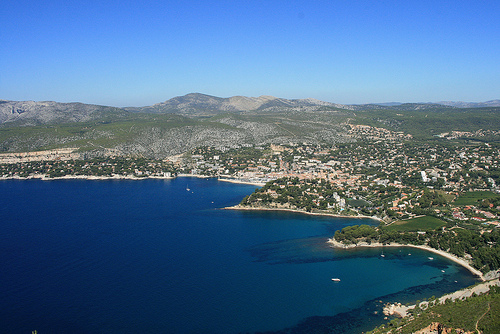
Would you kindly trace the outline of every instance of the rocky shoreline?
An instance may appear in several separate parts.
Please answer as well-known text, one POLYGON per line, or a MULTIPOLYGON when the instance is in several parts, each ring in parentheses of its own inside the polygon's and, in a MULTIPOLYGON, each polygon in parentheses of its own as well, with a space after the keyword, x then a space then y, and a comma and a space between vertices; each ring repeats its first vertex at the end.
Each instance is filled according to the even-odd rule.
MULTIPOLYGON (((497 276, 497 278, 493 279, 487 281, 471 287, 456 291, 452 293, 444 295, 436 300, 436 303, 444 304, 448 299, 453 301, 457 299, 463 300, 472 296, 477 293, 477 295, 486 293, 490 290, 491 286, 500 286, 500 281, 497 276)), ((418 305, 412 305, 406 306, 399 303, 385 305, 383 312, 386 315, 391 315, 403 318, 408 316, 408 311, 415 308, 418 305)), ((422 309, 426 309, 429 305, 429 301, 424 301, 420 303, 419 302, 418 307, 422 309)))

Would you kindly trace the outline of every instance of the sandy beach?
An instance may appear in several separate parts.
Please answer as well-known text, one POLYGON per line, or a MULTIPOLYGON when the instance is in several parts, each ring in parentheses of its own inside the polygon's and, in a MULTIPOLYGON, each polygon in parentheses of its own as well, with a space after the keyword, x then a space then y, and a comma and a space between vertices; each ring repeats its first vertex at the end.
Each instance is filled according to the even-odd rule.
POLYGON ((337 248, 341 248, 346 249, 362 247, 407 247, 416 248, 431 252, 439 255, 451 260, 467 269, 472 273, 477 276, 483 281, 486 281, 482 273, 482 272, 472 267, 467 260, 458 257, 454 255, 444 251, 435 249, 425 245, 415 245, 407 244, 407 245, 395 243, 385 244, 377 243, 367 244, 369 243, 364 243, 349 245, 345 245, 341 243, 336 241, 332 238, 327 241, 332 247, 337 248))
POLYGON ((308 212, 303 210, 284 208, 273 208, 255 207, 243 206, 238 204, 234 206, 229 207, 225 207, 224 209, 233 210, 245 210, 254 211, 252 210, 261 211, 278 211, 298 213, 310 215, 321 216, 326 216, 340 218, 353 218, 370 219, 375 220, 381 222, 381 220, 376 217, 358 215, 360 216, 342 215, 330 213, 314 212, 308 212))
POLYGON ((249 181, 238 179, 222 178, 218 178, 218 181, 229 182, 229 183, 244 184, 253 185, 257 186, 262 187, 266 184, 262 182, 253 181, 249 181))

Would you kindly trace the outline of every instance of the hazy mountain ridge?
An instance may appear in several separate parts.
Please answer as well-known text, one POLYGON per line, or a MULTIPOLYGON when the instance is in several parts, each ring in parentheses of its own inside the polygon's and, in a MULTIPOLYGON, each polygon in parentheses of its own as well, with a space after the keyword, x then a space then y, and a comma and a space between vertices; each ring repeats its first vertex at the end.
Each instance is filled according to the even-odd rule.
POLYGON ((496 99, 497 100, 493 100, 482 102, 473 102, 451 101, 442 101, 436 103, 440 104, 460 108, 474 108, 495 107, 500 107, 500 100, 496 99))
POLYGON ((405 111, 417 111, 426 110, 431 111, 435 110, 452 109, 457 107, 452 106, 448 106, 436 103, 386 103, 384 104, 372 104, 354 105, 348 106, 353 110, 357 111, 380 110, 405 111))

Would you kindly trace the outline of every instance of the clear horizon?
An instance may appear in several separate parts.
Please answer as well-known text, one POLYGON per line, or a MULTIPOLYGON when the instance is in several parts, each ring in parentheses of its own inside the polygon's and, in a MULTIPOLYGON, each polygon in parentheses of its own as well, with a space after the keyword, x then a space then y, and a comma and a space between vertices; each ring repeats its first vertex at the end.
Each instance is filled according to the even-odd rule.
POLYGON ((0 100, 78 102, 122 107, 151 105, 194 92, 220 97, 269 95, 289 99, 313 98, 334 103, 353 104, 400 102, 430 102, 449 101, 484 102, 500 98, 500 70, 498 37, 500 33, 500 2, 491 0, 479 2, 429 1, 314 1, 274 1, 270 2, 216 1, 161 2, 146 5, 138 1, 56 1, 8 0, 2 3, 0 13, 0 37, 4 50, 1 60, 0 100))

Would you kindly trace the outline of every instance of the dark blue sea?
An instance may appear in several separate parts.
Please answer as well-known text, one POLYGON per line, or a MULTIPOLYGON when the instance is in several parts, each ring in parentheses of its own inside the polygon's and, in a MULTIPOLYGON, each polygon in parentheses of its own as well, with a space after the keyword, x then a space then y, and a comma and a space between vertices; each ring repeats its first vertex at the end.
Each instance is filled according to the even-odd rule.
POLYGON ((235 205, 256 186, 227 183, 212 179, 178 178, 171 180, 114 180, 100 181, 78 180, 1 180, 0 188, 0 333, 29 333, 37 329, 38 333, 246 333, 359 333, 383 322, 382 307, 385 302, 411 302, 457 290, 478 281, 468 271, 444 258, 420 250, 405 248, 384 249, 384 258, 380 249, 350 250, 332 250, 325 242, 337 230, 352 224, 377 224, 370 220, 319 217, 293 213, 222 210, 227 206, 235 205), (341 282, 333 282, 330 278, 340 278, 341 282))

